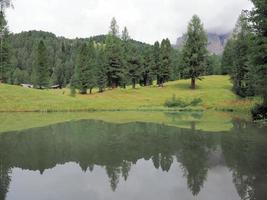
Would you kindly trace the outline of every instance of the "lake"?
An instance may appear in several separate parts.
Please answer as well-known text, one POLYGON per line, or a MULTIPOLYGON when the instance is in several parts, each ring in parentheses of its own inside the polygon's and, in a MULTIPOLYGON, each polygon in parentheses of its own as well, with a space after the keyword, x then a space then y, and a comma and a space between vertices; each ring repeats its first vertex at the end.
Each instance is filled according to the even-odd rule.
MULTIPOLYGON (((240 119, 234 118, 226 122, 222 120, 221 127, 213 121, 203 120, 203 126, 200 121, 192 120, 185 121, 181 115, 167 114, 166 117, 173 123, 159 123, 146 121, 142 122, 136 122, 132 120, 119 123, 97 119, 82 119, 50 124, 45 122, 41 127, 29 126, 25 124, 37 124, 37 117, 33 123, 22 117, 27 129, 23 129, 21 124, 17 125, 19 120, 13 120, 18 130, 12 130, 12 124, 8 126, 2 123, 2 132, 0 136, 0 200, 28 200, 32 199, 45 200, 56 200, 60 199, 69 200, 91 200, 134 200, 138 199, 169 200, 179 199, 184 200, 241 200, 267 200, 267 129, 240 119), (212 122, 216 125, 211 126, 212 122)), ((7 113, 5 123, 10 123, 7 113)), ((194 114, 196 119, 200 119, 201 115, 194 114)))

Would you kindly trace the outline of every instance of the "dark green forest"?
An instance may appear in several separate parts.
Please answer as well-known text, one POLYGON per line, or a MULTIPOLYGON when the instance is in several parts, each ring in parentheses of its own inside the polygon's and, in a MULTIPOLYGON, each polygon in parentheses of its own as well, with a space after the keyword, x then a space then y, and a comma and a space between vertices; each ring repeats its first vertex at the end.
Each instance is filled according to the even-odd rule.
MULTIPOLYGON (((52 33, 40 31, 32 31, 15 34, 9 33, 4 43, 7 45, 8 56, 6 63, 1 62, 6 66, 1 75, 2 81, 12 84, 19 84, 23 83, 34 84, 41 86, 59 85, 61 87, 66 87, 72 82, 80 91, 94 88, 98 88, 101 92, 107 87, 124 87, 127 85, 133 85, 140 84, 143 86, 151 85, 153 80, 157 80, 157 82, 161 87, 166 82, 170 80, 175 80, 189 77, 182 66, 182 54, 181 50, 173 48, 169 40, 165 39, 152 45, 147 44, 131 39, 126 26, 120 35, 115 19, 113 19, 115 24, 111 29, 116 29, 105 35, 101 35, 83 39, 79 38, 73 39, 69 39, 62 37, 58 37, 52 33), (43 60, 45 69, 40 76, 38 59, 43 60), (39 47, 40 43, 43 43, 45 47, 43 48, 44 54, 41 58, 37 55, 41 53, 39 47), (38 84, 40 77, 45 79, 38 84), (86 76, 82 82, 82 76, 86 76)), ((214 55, 210 55, 206 61, 207 66, 202 75, 220 74, 220 56, 214 55)))

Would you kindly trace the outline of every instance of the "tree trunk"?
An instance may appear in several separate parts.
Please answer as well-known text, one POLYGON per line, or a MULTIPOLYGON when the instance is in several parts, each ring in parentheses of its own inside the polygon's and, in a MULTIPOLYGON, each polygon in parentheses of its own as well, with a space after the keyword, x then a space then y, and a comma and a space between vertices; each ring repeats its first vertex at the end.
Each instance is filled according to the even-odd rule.
POLYGON ((196 87, 196 83, 195 78, 191 78, 191 89, 195 89, 196 87))
POLYGON ((136 82, 134 78, 132 81, 132 88, 135 89, 136 87, 136 82))
POLYGON ((80 94, 87 94, 87 90, 85 89, 81 89, 80 92, 80 94))
POLYGON ((90 88, 90 94, 92 94, 92 89, 94 88, 90 88))
POLYGON ((115 89, 116 87, 116 83, 114 82, 112 82, 112 89, 115 89))

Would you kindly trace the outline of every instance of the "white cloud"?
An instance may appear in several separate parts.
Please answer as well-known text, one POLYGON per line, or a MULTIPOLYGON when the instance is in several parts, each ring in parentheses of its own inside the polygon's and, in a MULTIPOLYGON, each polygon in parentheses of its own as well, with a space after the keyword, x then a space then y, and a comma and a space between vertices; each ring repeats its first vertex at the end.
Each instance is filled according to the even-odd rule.
POLYGON ((60 36, 64 36, 69 38, 82 37, 87 37, 100 34, 104 34, 108 32, 108 28, 112 17, 115 16, 122 30, 124 25, 128 27, 131 37, 138 40, 150 43, 168 37, 173 42, 186 31, 187 24, 193 14, 199 15, 208 31, 223 33, 231 31, 242 9, 250 9, 252 6, 249 0, 185 0, 94 0, 13 0, 15 10, 8 9, 7 16, 11 32, 18 32, 30 30, 42 30, 52 32, 60 36))

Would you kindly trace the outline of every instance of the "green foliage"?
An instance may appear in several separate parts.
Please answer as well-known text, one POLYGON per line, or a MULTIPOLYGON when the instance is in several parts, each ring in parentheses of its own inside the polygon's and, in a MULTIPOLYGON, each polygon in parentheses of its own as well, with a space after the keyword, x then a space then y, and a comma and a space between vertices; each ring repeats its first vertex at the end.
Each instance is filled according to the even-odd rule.
POLYGON ((103 48, 102 48, 97 51, 98 52, 97 59, 96 77, 96 84, 99 89, 99 92, 103 92, 107 86, 107 69, 106 64, 107 66, 106 60, 105 53, 103 48))
POLYGON ((202 99, 200 98, 195 98, 191 101, 189 102, 184 100, 180 98, 176 98, 176 95, 173 95, 171 99, 167 99, 164 104, 164 106, 171 108, 173 107, 177 107, 184 108, 190 106, 198 106, 201 102, 202 104, 202 99))
POLYGON ((190 105, 192 106, 196 106, 202 103, 203 102, 201 98, 195 98, 191 101, 190 105))
POLYGON ((267 17, 266 15, 267 11, 266 0, 251 0, 255 6, 252 12, 251 13, 251 20, 253 23, 253 29, 254 27, 256 33, 256 37, 254 38, 252 52, 250 59, 251 70, 252 72, 252 77, 256 93, 261 96, 263 97, 263 102, 264 106, 267 106, 267 51, 267 17))
POLYGON ((182 98, 176 98, 176 97, 174 94, 173 97, 171 99, 167 99, 164 105, 164 106, 169 107, 179 107, 183 108, 189 106, 189 104, 181 99, 182 98))
POLYGON ((160 50, 160 66, 158 72, 157 70, 158 84, 161 86, 163 86, 163 83, 167 82, 169 80, 171 71, 171 62, 172 64, 171 58, 171 54, 172 48, 169 39, 163 39, 161 43, 160 50))
POLYGON ((110 25, 110 29, 109 34, 113 36, 118 37, 119 31, 119 27, 115 18, 113 17, 110 25))
POLYGON ((251 109, 251 112, 253 120, 258 120, 267 119, 267 107, 266 105, 262 105, 258 104, 256 106, 251 109))
POLYGON ((152 71, 155 78, 157 80, 157 84, 159 84, 159 79, 160 77, 158 76, 158 72, 160 68, 161 65, 160 60, 160 45, 158 41, 157 40, 154 44, 153 49, 153 62, 152 71))
POLYGON ((198 16, 194 15, 188 26, 188 30, 187 31, 185 44, 183 48, 182 59, 183 57, 183 63, 185 67, 186 72, 191 79, 191 88, 195 90, 195 82, 202 74, 203 76, 204 69, 204 65, 206 60, 207 54, 207 37, 202 24, 201 21, 198 16))
POLYGON ((70 95, 71 97, 75 97, 76 95, 76 91, 75 87, 71 86, 70 91, 70 95))
POLYGON ((0 11, 0 80, 4 82, 9 82, 10 78, 10 50, 8 42, 8 32, 7 23, 5 19, 5 15, 4 15, 3 11, 0 11))
POLYGON ((75 87, 79 89, 81 94, 86 94, 88 89, 90 89, 90 94, 96 83, 96 78, 95 74, 96 72, 95 67, 96 69, 96 63, 95 56, 96 56, 94 47, 92 42, 91 40, 87 46, 87 44, 83 44, 79 53, 78 58, 77 65, 75 70, 74 83, 75 87))
POLYGON ((142 62, 143 67, 140 84, 146 86, 152 85, 153 83, 153 66, 154 62, 153 57, 153 49, 149 47, 146 47, 144 50, 142 58, 143 64, 142 62))
POLYGON ((110 34, 107 38, 106 43, 106 49, 107 65, 107 69, 108 85, 113 88, 114 88, 118 87, 124 75, 123 66, 123 59, 122 54, 121 41, 118 37, 111 35, 110 34))
POLYGON ((141 57, 139 55, 137 48, 135 46, 131 46, 130 49, 130 54, 128 58, 128 76, 131 81, 133 89, 134 88, 135 88, 141 76, 142 71, 141 64, 141 57))
POLYGON ((248 23, 248 19, 247 14, 246 12, 242 12, 237 23, 233 36, 233 65, 230 74, 231 78, 233 82, 233 88, 236 93, 242 97, 254 95, 253 91, 254 90, 250 88, 251 86, 248 81, 248 76, 249 68, 248 64, 249 60, 249 55, 251 44, 251 38, 253 37, 252 32, 248 23))
MULTIPOLYGON (((133 91, 131 88, 111 90, 104 93, 98 93, 98 90, 93 90, 93 95, 83 95, 77 94, 75 98, 69 98, 69 89, 55 90, 44 90, 42 91, 30 89, 4 84, 0 84, 1 101, 0 106, 0 112, 19 111, 70 111, 107 110, 111 111, 118 110, 148 110, 153 111, 158 110, 170 110, 163 106, 166 99, 170 98, 170 94, 174 94, 185 99, 191 100, 195 98, 200 98, 204 101, 200 106, 194 109, 201 110, 211 109, 222 110, 232 110, 238 112, 248 113, 255 103, 259 103, 262 101, 255 99, 246 99, 248 100, 239 99, 231 90, 232 86, 228 76, 207 76, 199 84, 199 89, 195 91, 188 89, 188 84, 190 80, 182 80, 166 83, 164 88, 150 87, 143 87, 133 91)), ((191 110, 193 108, 187 108, 191 110)))
POLYGON ((217 55, 213 54, 211 55, 209 55, 206 60, 205 73, 205 75, 220 75, 222 74, 221 61, 221 57, 217 55))
POLYGON ((224 51, 222 57, 222 73, 223 75, 230 74, 233 66, 234 60, 234 41, 231 37, 227 42, 225 46, 224 51))
POLYGON ((47 87, 49 82, 48 77, 48 66, 47 68, 48 63, 47 50, 45 45, 43 41, 41 40, 38 45, 37 50, 37 58, 34 70, 34 74, 33 78, 34 86, 41 89, 41 88, 46 87, 47 87))
POLYGON ((26 83, 29 78, 27 73, 23 70, 21 70, 19 68, 15 69, 15 70, 12 77, 13 81, 13 83, 19 85, 21 83, 26 83))

